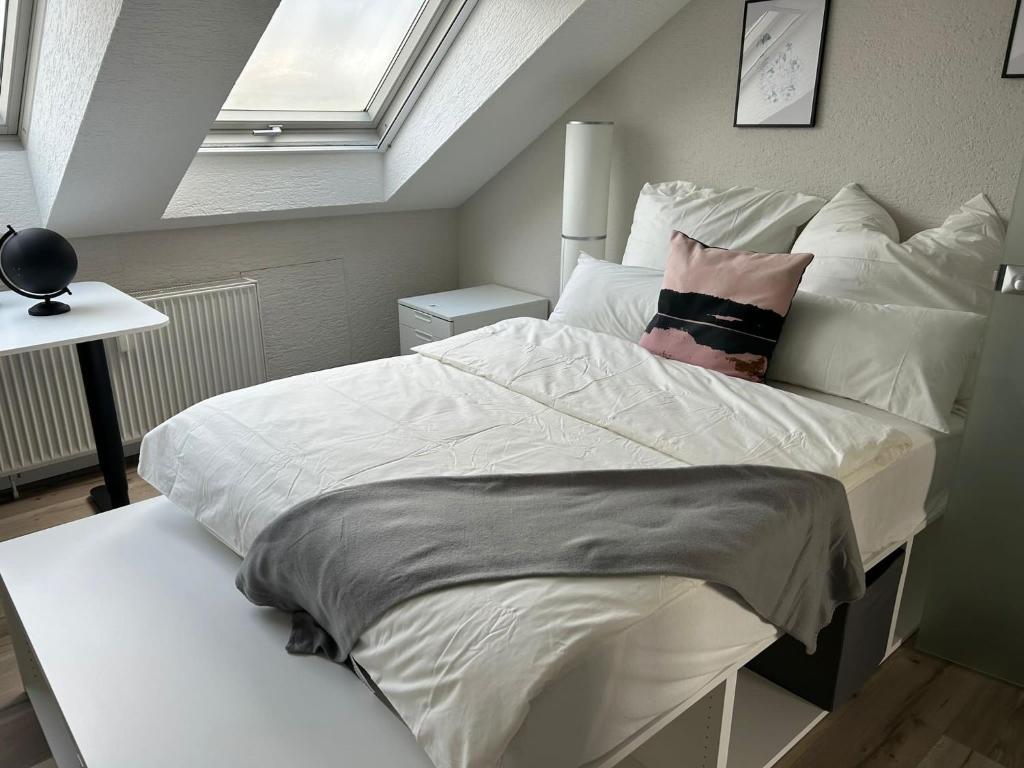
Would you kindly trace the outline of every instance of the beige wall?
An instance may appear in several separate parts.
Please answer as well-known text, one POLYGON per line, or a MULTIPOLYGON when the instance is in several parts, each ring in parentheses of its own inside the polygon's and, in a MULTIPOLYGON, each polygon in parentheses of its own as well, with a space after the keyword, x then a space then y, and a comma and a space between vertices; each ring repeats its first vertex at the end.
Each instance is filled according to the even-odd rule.
POLYGON ((442 210, 279 221, 79 238, 73 241, 81 261, 77 280, 102 279, 126 291, 140 291, 244 276, 258 280, 269 376, 274 378, 397 354, 399 349, 396 301, 399 297, 450 289, 457 283, 455 210, 442 210))
POLYGON ((974 194, 983 190, 1006 216, 1010 212, 1024 143, 1024 81, 999 78, 1015 0, 837 0, 832 7, 816 129, 738 129, 732 127, 740 28, 743 8, 742 0, 694 0, 460 208, 459 220, 460 284, 467 285, 493 281, 555 297, 557 293, 563 129, 566 119, 609 119, 617 121, 608 256, 618 260, 625 243, 636 195, 644 181, 680 178, 717 185, 747 184, 801 190, 830 197, 845 182, 857 181, 892 211, 905 236, 936 223, 974 194))

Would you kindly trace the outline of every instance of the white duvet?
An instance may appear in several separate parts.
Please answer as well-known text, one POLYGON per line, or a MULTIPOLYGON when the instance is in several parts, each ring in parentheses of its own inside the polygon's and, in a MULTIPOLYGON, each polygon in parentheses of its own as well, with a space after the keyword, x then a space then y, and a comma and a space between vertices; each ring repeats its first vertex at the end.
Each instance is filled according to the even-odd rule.
MULTIPOLYGON (((656 357, 635 344, 602 334, 532 319, 515 319, 419 348, 418 354, 303 375, 216 397, 190 408, 149 433, 142 446, 139 474, 178 505, 192 512, 213 534, 242 556, 268 522, 303 500, 343 486, 405 476, 746 463, 802 468, 836 476, 850 489, 910 448, 907 437, 887 424, 791 394, 656 357)), ((514 741, 538 693, 591 650, 685 595, 710 587, 698 581, 674 577, 541 578, 468 586, 422 596, 396 607, 364 634, 352 656, 367 670, 439 768, 519 765, 524 759, 514 741)), ((582 734, 573 758, 578 764, 598 757, 646 723, 620 723, 599 734, 582 734)), ((767 637, 773 629, 735 602, 734 618, 767 637)), ((712 656, 701 664, 724 669, 729 660, 712 656)), ((698 633, 716 633, 705 616, 698 633)))

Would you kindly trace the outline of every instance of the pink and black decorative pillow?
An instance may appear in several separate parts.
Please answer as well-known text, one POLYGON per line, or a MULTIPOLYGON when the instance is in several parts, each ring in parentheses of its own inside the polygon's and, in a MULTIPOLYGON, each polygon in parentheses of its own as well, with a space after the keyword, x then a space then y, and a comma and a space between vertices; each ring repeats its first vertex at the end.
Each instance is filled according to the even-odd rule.
POLYGON ((763 382, 769 361, 805 269, 813 259, 812 254, 769 254, 730 250, 708 246, 678 231, 673 234, 657 312, 640 341, 641 346, 660 356, 757 382, 763 382))

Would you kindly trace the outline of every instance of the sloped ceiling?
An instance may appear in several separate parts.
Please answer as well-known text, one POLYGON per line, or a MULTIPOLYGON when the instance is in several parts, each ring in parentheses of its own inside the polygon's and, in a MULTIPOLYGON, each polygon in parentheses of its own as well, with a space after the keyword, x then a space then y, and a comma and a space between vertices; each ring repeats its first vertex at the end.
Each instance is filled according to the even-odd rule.
POLYGON ((689 0, 481 0, 388 151, 316 150, 200 151, 204 136, 277 6, 277 0, 176 0, 49 0, 26 147, 43 223, 73 236, 256 220, 455 206, 463 202, 683 6, 689 0))

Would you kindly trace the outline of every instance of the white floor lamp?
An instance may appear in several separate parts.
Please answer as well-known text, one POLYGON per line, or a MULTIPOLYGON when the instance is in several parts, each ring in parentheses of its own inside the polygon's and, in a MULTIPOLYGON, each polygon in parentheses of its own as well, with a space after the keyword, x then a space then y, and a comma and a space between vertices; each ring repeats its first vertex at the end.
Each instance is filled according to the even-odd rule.
POLYGON ((609 195, 612 152, 613 123, 600 121, 571 121, 566 126, 560 289, 564 289, 582 251, 595 258, 604 259, 607 233, 609 195))

